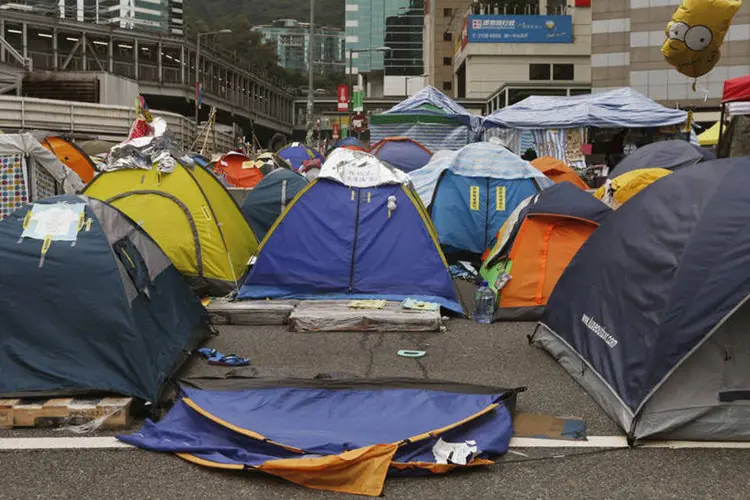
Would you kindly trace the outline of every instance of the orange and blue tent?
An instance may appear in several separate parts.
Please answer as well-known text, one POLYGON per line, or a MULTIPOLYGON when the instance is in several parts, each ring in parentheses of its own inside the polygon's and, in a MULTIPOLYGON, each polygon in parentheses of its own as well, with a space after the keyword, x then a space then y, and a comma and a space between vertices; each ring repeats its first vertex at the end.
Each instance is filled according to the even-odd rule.
POLYGON ((512 420, 518 389, 505 389, 447 382, 400 379, 355 379, 351 380, 254 380, 232 381, 232 390, 183 388, 182 397, 159 423, 147 421, 142 429, 130 435, 117 437, 122 441, 147 450, 173 453, 190 462, 210 468, 238 471, 261 471, 309 488, 373 496, 381 495, 387 476, 419 476, 448 473, 452 470, 494 464, 493 460, 507 452, 512 434, 512 420))
POLYGON ((418 142, 406 137, 388 137, 379 141, 371 148, 370 153, 405 172, 409 172, 421 168, 427 164, 432 157, 432 152, 418 142))
POLYGON ((87 153, 86 153, 73 142, 57 136, 50 136, 41 141, 42 146, 51 152, 66 166, 75 172, 81 179, 84 183, 88 183, 95 177, 97 170, 93 162, 87 153))
POLYGON ((225 178, 227 183, 233 187, 248 188, 253 188, 260 182, 264 175, 255 163, 251 161, 249 157, 243 153, 238 151, 230 151, 222 156, 217 162, 213 164, 212 169, 216 174, 225 178))

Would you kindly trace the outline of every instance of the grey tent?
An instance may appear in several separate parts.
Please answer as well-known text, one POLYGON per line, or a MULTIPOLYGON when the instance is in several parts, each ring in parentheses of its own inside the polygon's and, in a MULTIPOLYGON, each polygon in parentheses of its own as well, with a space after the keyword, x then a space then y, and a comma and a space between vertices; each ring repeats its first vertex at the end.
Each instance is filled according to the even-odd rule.
POLYGON ((242 211, 258 240, 262 241, 268 231, 285 208, 304 187, 308 185, 306 177, 287 168, 282 168, 273 171, 264 177, 247 196, 242 204, 242 211))
POLYGON ((21 207, 28 202, 60 194, 73 194, 80 191, 84 185, 79 176, 63 164, 54 154, 43 147, 29 132, 25 134, 0 134, 0 176, 4 181, 0 186, 0 220, 21 207))
POLYGON ((0 397, 49 396, 100 393, 116 393, 154 402, 158 400, 163 382, 174 375, 191 350, 210 334, 205 311, 180 274, 150 237, 119 210, 93 199, 77 196, 59 196, 28 204, 0 222, 0 316, 2 320, 0 331, 0 397))
POLYGON ((621 160, 614 168, 609 177, 613 178, 635 170, 649 168, 661 168, 671 170, 678 170, 682 168, 692 166, 706 160, 716 159, 715 155, 702 148, 684 140, 676 139, 656 142, 643 146, 621 160))
POLYGON ((616 211, 587 240, 559 279, 531 343, 548 351, 634 441, 645 437, 698 440, 750 440, 750 303, 750 161, 750 157, 708 161, 703 165, 685 168, 659 180, 616 211))

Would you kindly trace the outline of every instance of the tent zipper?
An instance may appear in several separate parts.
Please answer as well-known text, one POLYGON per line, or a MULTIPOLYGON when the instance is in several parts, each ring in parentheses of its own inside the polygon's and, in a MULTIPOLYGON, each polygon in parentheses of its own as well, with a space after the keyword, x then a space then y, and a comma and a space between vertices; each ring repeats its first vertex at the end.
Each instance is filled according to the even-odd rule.
POLYGON ((350 264, 349 287, 349 293, 353 293, 353 287, 354 271, 358 237, 359 221, 360 203, 361 189, 359 188, 357 188, 355 221, 354 236, 351 259, 350 264))

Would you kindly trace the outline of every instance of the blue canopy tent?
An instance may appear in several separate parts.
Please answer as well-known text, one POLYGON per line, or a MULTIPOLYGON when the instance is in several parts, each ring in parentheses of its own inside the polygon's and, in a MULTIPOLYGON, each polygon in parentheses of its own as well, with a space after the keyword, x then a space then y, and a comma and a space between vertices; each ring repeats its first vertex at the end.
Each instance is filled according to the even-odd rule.
POLYGON ((180 274, 156 244, 132 221, 113 207, 84 196, 59 196, 26 205, 0 223, 0 316, 2 320, 0 335, 1 397, 69 396, 75 394, 116 393, 157 403, 163 382, 175 373, 190 352, 210 334, 205 311, 180 274))
POLYGON ((386 166, 373 156, 359 151, 336 149, 322 167, 319 177, 301 191, 270 230, 261 246, 258 258, 237 297, 248 299, 273 298, 325 299, 348 298, 382 298, 390 300, 401 300, 406 297, 437 302, 447 309, 461 313, 445 259, 439 247, 433 227, 418 198, 409 185, 407 174, 386 166))
POLYGON ((470 112, 432 86, 427 86, 414 95, 401 102, 383 113, 372 116, 370 121, 371 141, 375 142, 391 137, 407 137, 417 141, 431 151, 442 149, 455 150, 475 141, 481 133, 481 119, 470 112))
POLYGON ((380 141, 373 146, 370 152, 378 158, 396 167, 405 172, 410 172, 426 165, 432 157, 432 152, 417 142, 411 139, 403 137, 390 137, 380 141))
POLYGON ((160 423, 147 421, 142 429, 129 436, 117 436, 120 440, 148 450, 175 453, 183 459, 203 466, 234 471, 258 470, 310 488, 374 496, 382 494, 386 476, 412 476, 440 474, 459 468, 489 465, 508 450, 512 432, 512 418, 518 390, 431 381, 357 379, 353 380, 318 381, 306 380, 233 382, 250 388, 227 390, 198 390, 184 387, 183 396, 160 423))
POLYGON ((616 165, 610 174, 611 178, 639 169, 650 168, 662 168, 670 170, 676 170, 694 165, 706 160, 715 159, 715 155, 700 147, 683 140, 669 140, 656 142, 643 146, 627 156, 616 165))
POLYGON ((417 192, 430 213, 444 251, 448 254, 469 254, 480 255, 494 243, 496 234, 507 218, 523 200, 554 184, 551 180, 528 162, 515 155, 502 146, 490 143, 473 143, 454 152, 442 151, 435 154, 430 162, 423 168, 409 173, 417 192))
POLYGON ((652 438, 695 440, 750 440, 750 336, 746 335, 750 324, 750 198, 750 156, 712 161, 677 171, 646 188, 615 212, 593 233, 561 276, 531 342, 548 351, 633 440, 652 438))
POLYGON ((341 147, 346 147, 358 149, 364 151, 368 150, 362 141, 357 138, 353 136, 349 136, 340 139, 335 142, 331 148, 331 150, 341 147))
POLYGON ((287 169, 278 169, 265 176, 246 197, 242 205, 242 211, 258 240, 262 241, 268 231, 287 205, 293 200, 297 193, 303 189, 308 183, 307 179, 302 175, 287 169))

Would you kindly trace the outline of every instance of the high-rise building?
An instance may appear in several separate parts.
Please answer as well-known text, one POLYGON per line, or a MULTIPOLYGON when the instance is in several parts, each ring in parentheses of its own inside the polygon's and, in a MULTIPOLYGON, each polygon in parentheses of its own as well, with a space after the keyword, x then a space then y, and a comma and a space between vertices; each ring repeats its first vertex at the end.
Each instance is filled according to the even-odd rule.
MULTIPOLYGON (((267 25, 256 26, 253 29, 261 33, 265 39, 275 45, 280 65, 286 69, 303 72, 307 71, 309 43, 309 23, 304 23, 291 19, 278 19, 267 25)), ((315 28, 313 33, 315 70, 320 73, 336 74, 344 72, 344 31, 339 28, 321 26, 315 28)))
POLYGON ((371 96, 401 96, 412 93, 423 85, 424 64, 423 59, 424 14, 425 0, 346 0, 346 37, 347 63, 351 52, 351 65, 353 75, 357 75, 360 82, 371 96))
POLYGON ((460 22, 467 10, 468 4, 467 0, 430 0, 425 4, 424 35, 424 63, 425 79, 427 83, 443 91, 449 95, 453 95, 453 80, 454 73, 453 69, 454 41, 460 34, 452 32, 452 25, 460 26, 460 22))
POLYGON ((721 48, 721 58, 714 69, 707 75, 698 79, 695 92, 692 87, 695 80, 682 75, 666 62, 660 50, 666 38, 665 29, 681 0, 597 0, 593 3, 592 46, 592 82, 595 90, 608 90, 615 87, 628 86, 668 106, 703 108, 718 108, 724 80, 750 73, 750 2, 745 2, 734 18, 721 48))
POLYGON ((84 22, 113 25, 122 28, 155 31, 177 35, 183 35, 183 0, 0 0, 0 9, 10 9, 52 16, 84 22))

